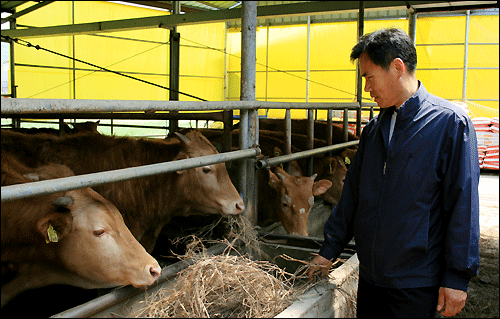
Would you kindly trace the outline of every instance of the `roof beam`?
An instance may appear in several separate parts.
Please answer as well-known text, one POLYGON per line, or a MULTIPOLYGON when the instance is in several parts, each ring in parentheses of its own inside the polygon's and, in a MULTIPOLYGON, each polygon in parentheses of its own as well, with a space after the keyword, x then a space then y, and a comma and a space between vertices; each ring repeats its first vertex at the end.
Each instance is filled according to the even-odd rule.
POLYGON ((13 20, 23 15, 28 13, 45 6, 55 1, 40 1, 40 2, 21 11, 14 13, 9 16, 5 18, 1 18, 1 24, 5 23, 5 22, 13 20))
MULTIPOLYGON (((177 26, 219 22, 241 19, 241 8, 236 8, 232 9, 189 13, 181 15, 164 15, 149 17, 98 22, 25 29, 2 30, 2 35, 9 36, 13 38, 30 38, 87 34, 141 29, 162 27, 167 28, 177 26)), ((279 5, 261 6, 257 7, 257 14, 258 18, 273 18, 285 16, 323 14, 337 11, 358 10, 359 6, 358 1, 320 1, 316 2, 303 2, 279 5)), ((365 10, 386 8, 406 8, 408 5, 413 6, 418 5, 420 6, 440 4, 443 8, 454 7, 458 9, 468 1, 451 1, 438 3, 435 1, 365 1, 365 10)), ((494 7, 498 1, 490 1, 494 7)))

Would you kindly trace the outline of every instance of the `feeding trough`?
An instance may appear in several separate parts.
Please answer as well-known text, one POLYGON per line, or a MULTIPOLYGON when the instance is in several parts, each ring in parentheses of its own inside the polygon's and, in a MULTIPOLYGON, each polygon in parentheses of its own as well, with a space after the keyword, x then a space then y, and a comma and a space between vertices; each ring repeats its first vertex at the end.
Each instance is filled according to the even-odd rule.
MULTIPOLYGON (((311 288, 301 290, 299 295, 294 295, 292 299, 287 300, 286 306, 270 315, 260 313, 259 317, 342 317, 355 315, 355 295, 357 288, 357 274, 358 264, 357 257, 352 249, 348 249, 340 256, 345 262, 336 264, 328 279, 314 285, 306 279, 302 278, 286 283, 293 288, 304 287, 308 284, 311 288)), ((144 310, 159 296, 169 298, 168 292, 177 293, 190 284, 183 284, 179 287, 179 272, 200 260, 195 258, 183 260, 163 268, 161 278, 146 290, 137 289, 129 286, 116 289, 107 294, 81 305, 58 314, 53 317, 117 317, 137 315, 145 316, 144 310)), ((251 259, 260 262, 272 261, 276 267, 288 273, 294 273, 317 253, 322 241, 322 237, 306 237, 282 234, 280 229, 276 225, 261 230, 259 237, 261 255, 251 259)), ((228 255, 227 244, 220 243, 206 249, 204 253, 208 259, 216 255, 228 255)), ((228 308, 236 306, 242 297, 228 297, 225 294, 228 308)), ((226 271, 230 268, 227 264, 221 268, 206 270, 210 274, 216 272, 225 267, 226 271)), ((233 250, 230 255, 242 258, 237 251, 233 250)), ((240 275, 249 278, 249 273, 240 275)), ((251 263, 249 258, 243 262, 251 263)), ((274 301, 269 300, 269 305, 274 301)), ((245 317, 256 315, 249 314, 245 317)))

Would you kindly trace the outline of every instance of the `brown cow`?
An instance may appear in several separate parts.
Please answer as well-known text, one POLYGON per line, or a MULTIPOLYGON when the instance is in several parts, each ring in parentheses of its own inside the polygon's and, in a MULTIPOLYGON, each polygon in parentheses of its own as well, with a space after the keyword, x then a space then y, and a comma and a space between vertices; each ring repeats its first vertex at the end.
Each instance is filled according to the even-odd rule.
MULTIPOLYGON (((307 236, 307 219, 314 204, 314 196, 318 196, 326 192, 332 185, 331 181, 327 180, 321 180, 314 182, 315 177, 303 177, 297 162, 292 161, 291 167, 297 170, 297 176, 292 176, 282 169, 273 167, 272 170, 266 169, 260 170, 258 174, 258 224, 263 225, 268 222, 281 222, 288 234, 302 235, 307 236)), ((275 144, 282 145, 282 141, 271 137, 262 136, 259 138, 262 154, 270 157, 282 155, 281 150, 275 144)), ((214 144, 219 144, 222 132, 209 132, 203 131, 212 139, 214 144)), ((239 130, 234 130, 232 133, 233 143, 238 137, 239 130)))
MULTIPOLYGON (((284 119, 279 119, 270 118, 266 119, 259 119, 259 129, 272 131, 285 132, 285 123, 284 119)), ((303 135, 307 135, 308 119, 291 119, 291 125, 292 133, 297 134, 303 135)), ((319 139, 326 140, 326 136, 327 124, 325 121, 314 121, 314 137, 319 139)), ((338 125, 332 123, 332 144, 338 144, 343 142, 343 132, 342 128, 338 125)), ((360 139, 357 136, 349 132, 348 133, 348 141, 356 140, 360 139)))
MULTIPOLYGON (((11 299, 25 290, 47 286, 53 284, 65 284, 88 289, 110 287, 130 284, 139 287, 150 285, 160 276, 161 269, 156 260, 145 251, 126 226, 121 215, 115 206, 90 188, 75 190, 5 202, 1 206, 1 259, 2 265, 16 266, 10 270, 14 274, 12 279, 7 282, 2 281, 1 294, 1 303, 2 307, 11 299)), ((64 165, 50 164, 34 169, 26 168, 10 155, 2 151, 1 173, 2 177, 2 186, 63 177, 72 176, 71 170, 64 165)))
POLYGON ((95 122, 90 121, 75 123, 70 123, 73 127, 73 129, 69 132, 65 132, 68 134, 74 134, 82 132, 88 132, 99 133, 98 130, 98 126, 100 122, 100 120, 99 120, 95 122))
POLYGON ((335 156, 327 157, 317 157, 313 166, 313 172, 319 176, 319 178, 328 180, 332 182, 332 186, 324 193, 319 196, 323 200, 334 205, 338 202, 341 196, 344 183, 345 176, 347 172, 347 168, 345 163, 345 159, 339 156, 335 156))
MULTIPOLYGON (((235 187, 231 182, 224 163, 220 163, 181 171, 101 185, 94 188, 101 195, 115 204, 122 214, 126 224, 134 235, 148 252, 152 252, 161 229, 176 215, 186 216, 196 211, 211 214, 236 215, 241 213, 244 208, 243 202, 235 187)), ((28 165, 34 167, 41 163, 53 162, 67 165, 77 175, 204 156, 218 153, 214 146, 201 134, 194 130, 184 135, 178 134, 176 138, 165 140, 109 136, 97 134, 83 133, 65 137, 59 137, 47 135, 28 135, 1 131, 2 149, 14 153, 28 165)))
POLYGON ((325 193, 332 184, 329 180, 324 179, 314 182, 316 175, 311 177, 297 176, 290 175, 284 170, 279 167, 274 167, 268 170, 264 169, 259 171, 258 215, 258 224, 262 225, 270 221, 277 222, 281 222, 288 234, 293 234, 307 236, 307 220, 310 212, 314 204, 314 197, 325 193))
MULTIPOLYGON (((90 121, 77 123, 70 123, 73 127, 72 129, 67 123, 63 123, 62 128, 63 135, 70 135, 82 132, 91 132, 95 133, 100 134, 97 129, 100 122, 99 120, 95 122, 90 121)), ((10 130, 16 132, 27 134, 47 134, 60 135, 60 130, 55 128, 48 128, 46 127, 36 128, 3 128, 6 130, 10 130)))

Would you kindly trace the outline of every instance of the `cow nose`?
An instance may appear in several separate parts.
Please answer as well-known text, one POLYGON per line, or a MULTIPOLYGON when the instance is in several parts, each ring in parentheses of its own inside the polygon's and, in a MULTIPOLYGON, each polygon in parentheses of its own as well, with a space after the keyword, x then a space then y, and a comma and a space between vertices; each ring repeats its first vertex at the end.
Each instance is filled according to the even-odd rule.
POLYGON ((244 204, 241 200, 241 202, 237 202, 235 205, 236 211, 238 214, 242 212, 245 208, 244 204))
POLYGON ((158 266, 159 267, 151 266, 150 267, 149 271, 154 280, 158 279, 159 275, 160 277, 161 272, 161 268, 158 266))

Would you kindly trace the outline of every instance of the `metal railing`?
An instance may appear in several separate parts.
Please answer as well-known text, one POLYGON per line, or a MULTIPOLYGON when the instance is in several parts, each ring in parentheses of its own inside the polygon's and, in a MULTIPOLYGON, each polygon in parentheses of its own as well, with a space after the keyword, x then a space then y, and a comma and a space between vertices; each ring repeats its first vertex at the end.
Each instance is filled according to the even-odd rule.
MULTIPOLYGON (((347 118, 347 110, 356 110, 360 107, 358 103, 320 103, 286 102, 238 101, 160 101, 126 100, 86 100, 64 99, 33 99, 13 98, 2 100, 1 115, 7 114, 11 116, 15 115, 21 117, 25 114, 35 113, 50 114, 101 112, 134 112, 141 111, 149 113, 157 111, 189 111, 212 110, 256 110, 260 108, 273 109, 313 109, 344 110, 344 123, 347 118)), ((1 187, 1 202, 7 201, 74 189, 95 186, 102 184, 143 177, 217 163, 243 159, 256 158, 260 153, 256 141, 240 141, 240 145, 249 145, 241 150, 182 160, 82 175, 1 187)), ((329 149, 312 150, 288 155, 272 159, 271 163, 289 161, 336 149, 347 147, 356 143, 348 142, 329 149)), ((259 127, 254 123, 242 123, 255 129, 259 127)), ((287 130, 287 138, 289 142, 291 132, 287 130)), ((262 163, 255 165, 263 168, 262 163)), ((347 132, 346 124, 343 131, 347 132)), ((286 113, 289 121, 289 112, 286 113)))

